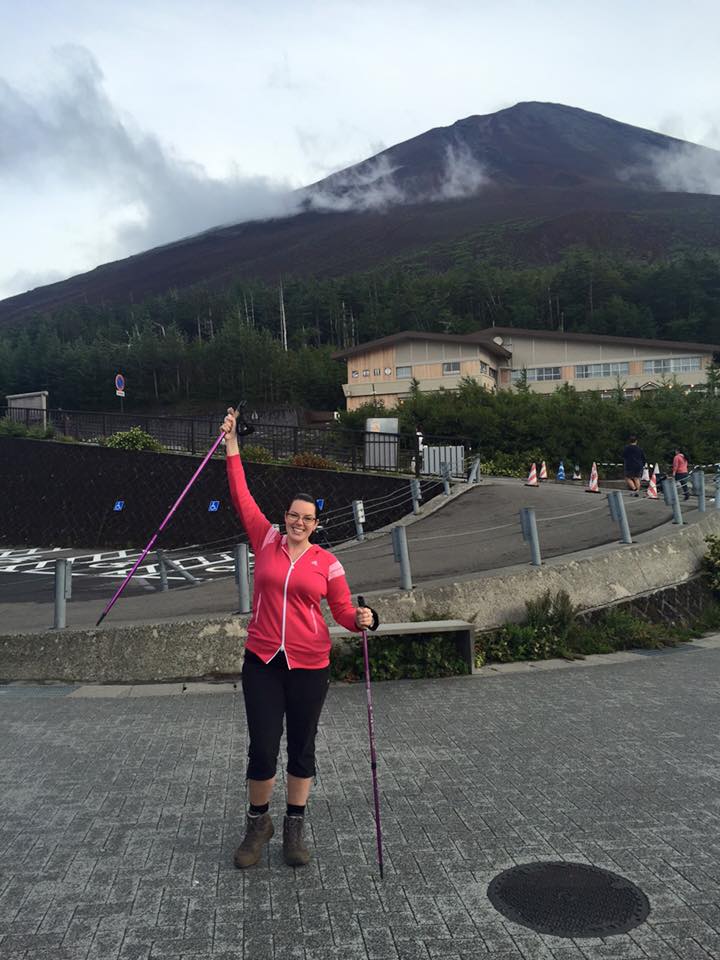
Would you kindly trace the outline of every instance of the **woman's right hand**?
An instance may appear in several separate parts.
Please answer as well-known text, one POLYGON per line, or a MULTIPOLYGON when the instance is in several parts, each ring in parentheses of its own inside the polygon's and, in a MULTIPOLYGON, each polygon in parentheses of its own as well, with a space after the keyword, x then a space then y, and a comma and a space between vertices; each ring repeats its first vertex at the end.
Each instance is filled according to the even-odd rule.
POLYGON ((237 420, 235 410, 231 407, 229 407, 221 428, 225 433, 225 439, 226 453, 232 455, 239 452, 236 429, 237 429, 237 420))

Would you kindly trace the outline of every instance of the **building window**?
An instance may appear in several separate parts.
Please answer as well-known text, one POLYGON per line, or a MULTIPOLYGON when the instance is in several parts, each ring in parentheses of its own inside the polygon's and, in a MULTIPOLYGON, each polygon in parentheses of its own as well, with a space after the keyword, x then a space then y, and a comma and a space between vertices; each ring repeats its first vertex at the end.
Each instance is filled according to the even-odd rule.
POLYGON ((379 368, 374 368, 373 371, 373 376, 380 376, 381 372, 381 369, 379 368))
POLYGON ((481 374, 483 374, 487 375, 488 373, 488 365, 486 362, 482 361, 480 363, 480 370, 481 374))
POLYGON ((498 377, 498 373, 496 368, 489 367, 488 371, 490 377, 496 381, 497 381, 498 377))
POLYGON ((611 362, 609 363, 598 363, 578 365, 575 366, 575 375, 576 379, 592 379, 605 378, 619 376, 627 376, 629 373, 629 362, 611 362))
POLYGON ((448 362, 443 362, 442 367, 442 371, 443 375, 459 375, 460 371, 460 361, 452 361, 448 362))
POLYGON ((412 367, 409 365, 405 366, 400 366, 396 367, 396 379, 408 379, 412 378, 412 367))
POLYGON ((561 379, 561 367, 536 367, 538 368, 517 369, 512 370, 511 378, 513 382, 520 382, 523 378, 523 374, 525 371, 528 382, 535 381, 549 381, 561 379))
POLYGON ((359 371, 357 370, 353 370, 351 376, 352 374, 352 378, 357 378, 359 375, 359 371))
POLYGON ((686 372, 698 371, 701 367, 701 359, 698 357, 680 357, 674 358, 644 361, 644 373, 663 375, 686 372))
POLYGON ((362 373, 363 377, 369 377, 370 372, 369 369, 364 369, 362 373))

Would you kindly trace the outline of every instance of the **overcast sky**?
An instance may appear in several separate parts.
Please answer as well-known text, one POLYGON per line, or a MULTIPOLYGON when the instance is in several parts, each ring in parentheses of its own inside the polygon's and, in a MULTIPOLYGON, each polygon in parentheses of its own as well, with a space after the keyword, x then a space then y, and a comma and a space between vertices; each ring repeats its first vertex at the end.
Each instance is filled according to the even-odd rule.
POLYGON ((604 0, 324 0, 23 0, 0 0, 0 298, 217 224, 292 211, 292 190, 431 128, 531 99, 564 103, 720 149, 718 58, 720 7, 716 0, 604 0))

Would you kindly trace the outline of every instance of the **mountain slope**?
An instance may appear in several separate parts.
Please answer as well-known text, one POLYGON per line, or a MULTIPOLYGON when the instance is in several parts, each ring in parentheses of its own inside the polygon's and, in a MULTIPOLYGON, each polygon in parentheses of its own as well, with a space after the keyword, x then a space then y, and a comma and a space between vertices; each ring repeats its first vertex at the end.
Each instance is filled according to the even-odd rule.
POLYGON ((720 249, 720 197, 674 191, 673 186, 698 189, 720 169, 719 153, 577 109, 556 104, 526 103, 485 116, 467 118, 448 127, 431 130, 303 190, 304 211, 296 216, 219 228, 103 266, 90 272, 0 301, 0 323, 78 303, 126 302, 198 283, 222 285, 232 278, 274 279, 289 274, 333 275, 370 269, 391 259, 421 256, 428 265, 451 261, 453 243, 470 244, 476 255, 516 263, 548 263, 572 245, 614 250, 630 256, 662 257, 680 248, 720 249))

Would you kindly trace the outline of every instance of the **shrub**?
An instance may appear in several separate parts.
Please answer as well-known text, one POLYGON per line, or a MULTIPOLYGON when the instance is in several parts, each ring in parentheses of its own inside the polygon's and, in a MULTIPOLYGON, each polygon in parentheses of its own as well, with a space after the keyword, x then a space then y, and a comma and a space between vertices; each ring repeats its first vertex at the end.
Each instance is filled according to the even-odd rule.
POLYGON ((273 459, 271 452, 266 448, 257 444, 247 444, 242 447, 240 451, 242 459, 249 462, 270 463, 273 459))
POLYGON ((606 653, 634 648, 655 649, 689 640, 704 629, 712 629, 720 620, 720 607, 706 612, 693 625, 662 623, 655 623, 637 616, 627 609, 611 608, 591 622, 580 620, 568 594, 564 590, 554 594, 548 591, 537 599, 526 603, 527 619, 521 624, 509 623, 497 630, 478 638, 476 642, 476 663, 547 659, 552 657, 577 658, 596 653, 606 653))
POLYGON ((28 434, 28 428, 23 424, 22 424, 10 417, 5 417, 0 420, 0 436, 15 437, 26 437, 28 434))
MULTIPOLYGON (((434 636, 416 635, 405 637, 369 637, 368 644, 371 677, 373 681, 446 677, 467 674, 469 669, 463 658, 458 653, 452 635, 438 635, 434 636)), ((358 682, 364 678, 364 661, 362 641, 355 638, 344 648, 333 648, 331 655, 331 678, 347 682, 358 682)))
POLYGON ((702 565, 705 577, 711 588, 716 595, 720 595, 720 537, 716 536, 710 536, 705 539, 709 548, 703 559, 702 565))
POLYGON ((340 465, 336 462, 320 455, 310 452, 295 453, 289 460, 289 464, 298 467, 332 470, 337 470, 341 469, 340 465))
POLYGON ((491 459, 480 462, 480 474, 521 478, 527 478, 531 464, 535 462, 539 470, 541 461, 546 458, 538 449, 527 452, 513 453, 496 452, 491 459))
POLYGON ((36 425, 27 429, 27 437, 35 439, 52 439, 55 435, 55 429, 50 425, 44 427, 40 425, 36 425))
POLYGON ((157 440, 138 426, 134 426, 128 430, 115 433, 107 439, 106 446, 113 449, 132 450, 144 450, 156 452, 161 452, 165 449, 157 440))

